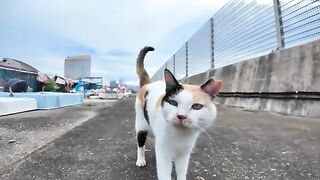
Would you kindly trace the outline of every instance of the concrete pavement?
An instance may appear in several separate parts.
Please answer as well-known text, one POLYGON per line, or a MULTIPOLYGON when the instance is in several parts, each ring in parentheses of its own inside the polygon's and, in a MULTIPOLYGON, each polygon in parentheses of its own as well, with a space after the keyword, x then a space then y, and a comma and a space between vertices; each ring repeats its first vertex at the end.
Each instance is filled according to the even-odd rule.
MULTIPOLYGON (((320 121, 294 117, 283 116, 264 112, 250 111, 221 106, 219 110, 219 117, 213 127, 200 137, 196 147, 193 152, 189 169, 188 179, 320 179, 320 121)), ((82 112, 95 112, 94 117, 82 121, 46 142, 39 148, 38 146, 25 156, 20 156, 0 169, 0 179, 7 179, 126 179, 130 180, 139 179, 156 179, 155 158, 152 138, 147 140, 147 168, 135 168, 136 152, 134 125, 134 99, 127 99, 111 104, 89 105, 81 107, 70 107, 67 114, 63 113, 56 117, 56 121, 49 121, 65 123, 65 116, 82 112)), ((25 131, 35 128, 50 116, 43 112, 41 117, 36 115, 40 112, 35 111, 30 113, 32 117, 26 117, 22 114, 0 118, 0 128, 9 123, 11 117, 16 122, 20 122, 25 131), (23 126, 32 121, 33 126, 23 126)), ((7 155, 2 146, 13 146, 5 140, 1 145, 0 157, 7 155)), ((7 133, 16 127, 16 123, 4 127, 7 133)), ((1 133, 1 141, 6 133, 1 133)))

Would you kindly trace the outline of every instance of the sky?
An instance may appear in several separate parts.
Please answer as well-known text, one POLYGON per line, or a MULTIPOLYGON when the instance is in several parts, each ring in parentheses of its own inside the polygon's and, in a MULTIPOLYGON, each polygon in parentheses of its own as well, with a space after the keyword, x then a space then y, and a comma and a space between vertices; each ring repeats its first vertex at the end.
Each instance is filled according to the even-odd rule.
POLYGON ((150 77, 152 75, 220 8, 228 1, 225 0, 112 0, 30 0, 14 0, 10 1, 0 0, 0 58, 14 58, 25 62, 45 73, 63 75, 64 69, 64 60, 67 56, 80 55, 91 55, 92 63, 91 71, 93 76, 100 76, 108 80, 116 80, 121 79, 126 83, 132 85, 137 84, 137 77, 135 73, 135 60, 140 49, 146 45, 153 46, 156 50, 147 55, 145 65, 150 77))

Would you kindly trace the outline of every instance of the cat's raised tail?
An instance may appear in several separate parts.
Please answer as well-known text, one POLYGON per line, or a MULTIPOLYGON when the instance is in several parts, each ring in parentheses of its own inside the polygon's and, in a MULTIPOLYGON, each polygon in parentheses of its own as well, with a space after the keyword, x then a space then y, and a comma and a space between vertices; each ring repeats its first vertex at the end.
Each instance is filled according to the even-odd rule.
POLYGON ((144 59, 148 51, 154 51, 155 49, 153 47, 147 46, 141 49, 137 58, 136 67, 136 71, 139 78, 140 83, 140 87, 144 86, 146 84, 150 83, 151 81, 149 76, 144 67, 144 59))

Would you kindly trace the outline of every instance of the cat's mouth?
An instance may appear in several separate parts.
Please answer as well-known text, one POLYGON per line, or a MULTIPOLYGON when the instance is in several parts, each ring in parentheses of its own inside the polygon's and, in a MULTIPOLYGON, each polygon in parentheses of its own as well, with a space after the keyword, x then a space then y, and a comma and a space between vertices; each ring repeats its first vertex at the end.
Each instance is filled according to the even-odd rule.
POLYGON ((175 118, 175 120, 174 118, 171 122, 173 126, 180 127, 184 127, 189 128, 187 127, 192 127, 192 121, 188 119, 180 120, 175 118))

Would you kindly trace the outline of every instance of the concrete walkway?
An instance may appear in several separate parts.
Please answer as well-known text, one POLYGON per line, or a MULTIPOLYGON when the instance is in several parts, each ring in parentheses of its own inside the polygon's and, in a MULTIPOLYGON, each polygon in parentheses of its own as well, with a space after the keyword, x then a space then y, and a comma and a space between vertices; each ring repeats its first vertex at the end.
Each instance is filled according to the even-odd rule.
MULTIPOLYGON (((136 146, 135 141, 133 99, 113 103, 95 104, 69 108, 55 111, 66 111, 53 117, 50 111, 37 111, 0 118, 0 130, 7 129, 0 133, 0 157, 6 159, 6 165, 0 168, 0 179, 108 179, 112 180, 125 179, 156 179, 155 159, 152 139, 147 140, 147 167, 139 169, 135 167, 136 153, 136 146), (71 119, 81 112, 87 112, 93 118, 84 120, 79 123, 73 123, 72 128, 66 128, 65 132, 59 134, 53 138, 42 140, 43 143, 35 147, 31 152, 21 156, 13 154, 9 157, 6 149, 16 150, 16 142, 9 143, 9 139, 16 139, 20 144, 24 144, 24 139, 19 139, 13 134, 5 136, 10 132, 15 131, 15 133, 33 131, 38 128, 48 130, 44 133, 49 135, 51 131, 49 127, 61 127, 57 125, 51 123, 62 124, 69 122, 76 122, 71 119), (9 162, 10 157, 15 159, 9 162)), ((254 112, 225 107, 219 107, 219 118, 212 128, 200 137, 197 145, 193 152, 188 175, 188 179, 277 179, 320 179, 320 121, 301 118, 283 116, 261 112, 254 112)), ((28 143, 36 143, 39 139, 33 141, 29 139, 28 143)), ((25 138, 28 139, 29 134, 25 133, 25 138)), ((31 148, 23 145, 22 149, 31 148)))

